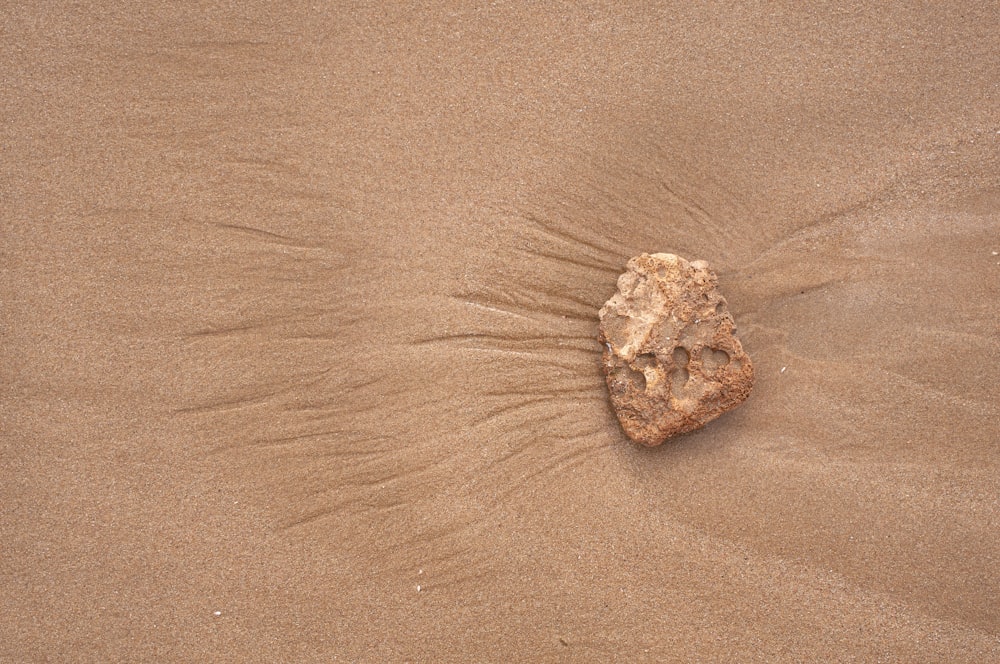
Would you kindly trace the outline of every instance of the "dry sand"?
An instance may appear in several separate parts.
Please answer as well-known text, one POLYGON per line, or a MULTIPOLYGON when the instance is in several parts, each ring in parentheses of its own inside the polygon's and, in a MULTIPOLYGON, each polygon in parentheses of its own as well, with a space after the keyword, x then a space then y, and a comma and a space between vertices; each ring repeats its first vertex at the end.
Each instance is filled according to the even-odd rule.
POLYGON ((0 410, 0 662, 73 661, 742 661, 988 662, 1000 659, 1000 9, 996 2, 864 3, 802 9, 800 3, 681 3, 620 9, 617 3, 438 3, 417 12, 394 3, 211 3, 169 8, 163 3, 7 3, 0 11, 2 406, 0 410), (599 365, 597 314, 629 257, 643 251, 675 253, 714 265, 758 374, 751 399, 703 430, 651 451, 625 441, 609 407, 599 365))

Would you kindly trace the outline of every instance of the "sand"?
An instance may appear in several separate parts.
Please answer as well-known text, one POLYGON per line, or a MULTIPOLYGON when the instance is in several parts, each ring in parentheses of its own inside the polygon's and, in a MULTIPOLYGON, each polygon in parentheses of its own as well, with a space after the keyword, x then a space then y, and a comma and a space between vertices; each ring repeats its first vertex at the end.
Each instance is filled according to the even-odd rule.
POLYGON ((107 2, 5 5, 0 11, 0 200, 0 363, 3 378, 0 405, 0 661, 415 661, 787 661, 986 662, 1000 659, 1000 10, 995 3, 862 3, 805 9, 798 3, 682 3, 622 8, 618 4, 436 3, 417 11, 394 3, 200 3, 191 7, 107 2), (626 441, 611 411, 601 373, 596 315, 628 258, 644 251, 674 253, 713 264, 758 375, 751 399, 702 430, 650 451, 626 441))

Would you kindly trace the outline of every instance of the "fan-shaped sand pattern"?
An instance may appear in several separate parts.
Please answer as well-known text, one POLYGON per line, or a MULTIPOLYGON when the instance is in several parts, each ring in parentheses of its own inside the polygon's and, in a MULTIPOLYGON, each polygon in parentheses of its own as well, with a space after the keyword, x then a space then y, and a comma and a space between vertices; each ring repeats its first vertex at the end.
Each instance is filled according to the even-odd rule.
POLYGON ((2 167, 2 423, 0 661, 192 661, 995 661, 1000 658, 1000 504, 1000 258, 998 14, 986 4, 805 9, 680 3, 622 13, 618 5, 362 5, 347 7, 248 3, 190 9, 110 3, 0 9, 5 80, 2 167), (651 451, 626 444, 606 401, 596 318, 627 259, 646 251, 707 258, 715 268, 757 375, 752 397, 705 429, 651 451))

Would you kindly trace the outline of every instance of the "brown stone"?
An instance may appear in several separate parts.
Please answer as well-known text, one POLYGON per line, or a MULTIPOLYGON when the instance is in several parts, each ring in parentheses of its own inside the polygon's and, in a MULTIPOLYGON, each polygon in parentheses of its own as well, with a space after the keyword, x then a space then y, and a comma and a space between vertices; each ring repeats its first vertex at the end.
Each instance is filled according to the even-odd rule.
POLYGON ((725 300, 717 290, 717 277, 705 261, 690 262, 674 254, 641 254, 628 261, 627 271, 618 278, 618 292, 607 301, 600 311, 600 341, 604 344, 603 365, 613 407, 626 434, 633 440, 646 446, 656 446, 673 436, 697 429, 743 402, 749 394, 753 383, 753 366, 736 335, 736 327, 725 300))

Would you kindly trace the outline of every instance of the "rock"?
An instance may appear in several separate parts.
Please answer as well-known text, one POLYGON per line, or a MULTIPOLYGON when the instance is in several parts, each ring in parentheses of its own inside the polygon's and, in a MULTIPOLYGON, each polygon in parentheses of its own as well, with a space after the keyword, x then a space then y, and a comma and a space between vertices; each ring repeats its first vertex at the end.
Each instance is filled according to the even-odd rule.
POLYGON ((600 341, 604 344, 603 365, 612 404, 625 433, 633 440, 646 446, 656 446, 673 436, 697 429, 743 402, 750 393, 753 382, 753 366, 736 335, 736 327, 725 300, 717 289, 717 277, 705 261, 689 261, 671 254, 641 254, 628 261, 627 271, 618 278, 618 292, 607 301, 600 311, 600 341))

